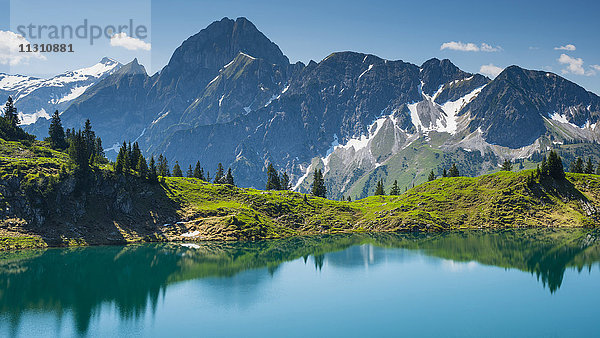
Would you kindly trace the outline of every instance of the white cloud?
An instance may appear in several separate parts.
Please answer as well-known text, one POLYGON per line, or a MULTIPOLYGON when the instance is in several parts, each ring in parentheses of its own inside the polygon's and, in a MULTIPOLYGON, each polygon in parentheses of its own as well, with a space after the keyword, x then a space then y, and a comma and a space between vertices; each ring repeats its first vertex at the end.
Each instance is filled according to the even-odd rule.
POLYGON ((576 46, 572 44, 567 44, 567 45, 556 47, 555 46, 554 50, 559 50, 574 51, 576 50, 576 46))
POLYGON ((441 45, 440 50, 444 50, 446 49, 458 51, 473 52, 477 52, 481 51, 486 52, 497 52, 502 50, 501 46, 494 47, 486 43, 483 43, 479 46, 473 43, 467 43, 452 41, 450 42, 446 42, 441 45))
MULTIPOLYGON (((569 56, 565 54, 561 54, 558 60, 558 62, 562 64, 567 65, 567 68, 563 69, 562 72, 564 74, 572 73, 573 74, 580 75, 591 76, 596 74, 594 70, 589 70, 591 71, 586 72, 583 66, 584 62, 582 58, 576 58, 569 56)), ((593 65, 592 68, 597 69, 593 65)))
POLYGON ((600 71, 600 65, 591 65, 590 67, 595 70, 600 71))
POLYGON ((125 48, 129 50, 144 50, 148 51, 151 50, 151 44, 143 41, 139 39, 127 36, 127 34, 123 32, 115 34, 111 37, 110 42, 111 46, 117 47, 121 47, 125 48))
MULTIPOLYGON (((30 59, 37 59, 46 60, 45 56, 38 52, 20 52, 20 44, 26 45, 30 42, 20 35, 10 31, 0 31, 0 64, 7 65, 15 65, 25 63, 30 59)), ((25 51, 26 47, 24 47, 25 51)))
POLYGON ((487 64, 489 65, 482 65, 480 68, 479 72, 484 75, 488 76, 493 79, 494 78, 500 74, 503 70, 503 68, 496 66, 492 64, 487 64))

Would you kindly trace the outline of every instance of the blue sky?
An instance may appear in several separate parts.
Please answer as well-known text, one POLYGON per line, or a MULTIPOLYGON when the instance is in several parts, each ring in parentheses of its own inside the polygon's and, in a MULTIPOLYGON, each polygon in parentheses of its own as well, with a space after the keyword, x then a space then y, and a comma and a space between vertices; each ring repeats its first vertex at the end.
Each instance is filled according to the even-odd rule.
POLYGON ((532 69, 543 69, 557 73, 600 95, 600 19, 600 4, 592 1, 431 1, 311 1, 294 2, 272 1, 241 1, 231 0, 209 1, 172 0, 168 1, 122 1, 106 0, 94 3, 70 0, 41 1, 37 0, 0 0, 0 30, 6 31, 26 22, 41 24, 80 24, 86 18, 101 25, 126 23, 130 17, 149 28, 149 35, 144 41, 151 44, 151 50, 129 50, 119 46, 111 46, 109 38, 101 39, 91 46, 88 41, 75 41, 76 52, 71 55, 47 55, 45 60, 32 58, 19 65, 0 65, 0 72, 14 72, 36 75, 54 74, 70 69, 91 65, 105 55, 126 63, 137 56, 150 73, 158 71, 167 63, 173 51, 187 38, 214 21, 226 16, 232 18, 246 16, 293 61, 321 60, 333 51, 349 50, 374 54, 387 59, 398 59, 419 64, 432 57, 448 58, 463 70, 492 74, 502 68, 513 64, 532 69))

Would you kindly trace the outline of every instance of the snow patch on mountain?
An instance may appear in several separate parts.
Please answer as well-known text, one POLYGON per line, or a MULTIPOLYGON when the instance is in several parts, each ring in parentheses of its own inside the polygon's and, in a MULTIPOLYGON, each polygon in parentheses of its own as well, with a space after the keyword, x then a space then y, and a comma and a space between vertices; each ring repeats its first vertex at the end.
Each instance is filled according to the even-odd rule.
POLYGON ((54 104, 66 102, 71 101, 75 99, 84 93, 86 89, 90 87, 94 84, 88 84, 90 85, 82 86, 77 86, 71 89, 71 90, 68 94, 57 100, 53 99, 54 100, 50 100, 50 103, 54 104))
POLYGON ((446 85, 442 85, 433 96, 421 93, 423 100, 415 103, 408 104, 407 107, 409 109, 412 123, 418 131, 426 134, 432 131, 439 132, 445 132, 453 135, 457 133, 458 129, 458 116, 460 111, 480 93, 485 86, 480 87, 476 89, 455 101, 449 101, 441 105, 435 102, 435 99, 441 92, 446 85))
POLYGON ((357 80, 358 80, 365 74, 372 69, 374 65, 372 64, 366 69, 368 70, 363 71, 359 76, 357 80))
POLYGON ((18 114, 19 120, 21 125, 26 125, 34 123, 40 118, 50 119, 51 117, 46 111, 44 108, 41 109, 32 114, 24 114, 20 112, 18 114))
POLYGON ((446 113, 446 130, 442 130, 454 135, 458 129, 458 115, 461 110, 478 95, 485 86, 483 86, 474 90, 470 93, 459 99, 455 101, 449 101, 441 105, 442 110, 446 113))

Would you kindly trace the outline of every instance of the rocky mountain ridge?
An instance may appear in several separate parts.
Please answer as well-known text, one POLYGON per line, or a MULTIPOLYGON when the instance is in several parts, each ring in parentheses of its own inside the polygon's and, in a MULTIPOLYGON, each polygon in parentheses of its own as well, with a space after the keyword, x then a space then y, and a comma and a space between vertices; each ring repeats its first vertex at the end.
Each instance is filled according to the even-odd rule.
MULTIPOLYGON (((478 174, 493 171, 500 159, 525 159, 556 144, 575 141, 596 142, 600 136, 596 124, 600 115, 600 97, 553 73, 526 70, 516 66, 507 67, 495 80, 462 71, 448 60, 431 59, 419 66, 399 60, 394 61, 356 52, 335 52, 319 62, 291 64, 278 47, 245 18, 233 20, 225 18, 212 24, 182 43, 163 70, 149 77, 136 60, 96 84, 75 100, 62 116, 66 127, 78 126, 88 117, 108 146, 127 140, 137 140, 147 155, 164 153, 172 164, 176 160, 182 165, 194 164, 198 160, 209 170, 220 162, 232 169, 240 186, 263 188, 265 166, 270 162, 291 176, 293 185, 302 192, 310 186, 310 171, 323 167, 331 198, 349 194, 355 198, 367 196, 374 187, 373 180, 384 179, 387 187, 397 178, 404 184, 424 180, 428 172, 451 161, 457 161, 463 173, 478 174)), ((31 129, 41 136, 45 130, 34 125, 31 129)))

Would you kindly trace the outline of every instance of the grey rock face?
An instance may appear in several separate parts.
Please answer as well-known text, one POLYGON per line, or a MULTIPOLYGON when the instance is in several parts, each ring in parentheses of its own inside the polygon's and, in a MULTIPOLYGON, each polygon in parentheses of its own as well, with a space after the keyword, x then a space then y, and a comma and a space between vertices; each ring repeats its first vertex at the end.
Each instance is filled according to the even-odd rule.
POLYGON ((470 123, 471 131, 481 127, 485 138, 488 142, 514 148, 525 146, 530 144, 547 131, 543 119, 555 113, 565 116, 566 120, 581 127, 587 122, 593 123, 597 122, 600 115, 600 97, 565 79, 553 73, 523 69, 517 66, 512 66, 507 68, 487 86, 482 91, 462 112, 470 111, 474 119, 470 123))

